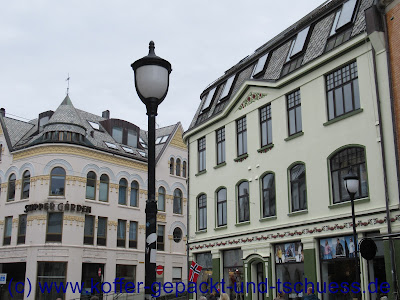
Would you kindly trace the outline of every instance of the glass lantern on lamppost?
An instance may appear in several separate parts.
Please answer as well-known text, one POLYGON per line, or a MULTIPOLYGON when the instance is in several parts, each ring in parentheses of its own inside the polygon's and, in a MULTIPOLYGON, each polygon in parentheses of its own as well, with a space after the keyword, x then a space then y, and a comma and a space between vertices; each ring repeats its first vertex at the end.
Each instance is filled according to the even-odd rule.
MULTIPOLYGON (((357 175, 355 174, 350 170, 348 174, 343 178, 344 180, 344 185, 350 197, 351 202, 352 216, 353 234, 354 252, 354 256, 356 267, 356 281, 360 286, 361 288, 360 276, 360 268, 358 256, 358 248, 356 226, 355 220, 354 199, 359 189, 359 179, 357 175)), ((360 299, 360 293, 358 293, 356 298, 360 299)))
POLYGON ((155 195, 155 128, 158 105, 163 101, 167 94, 169 85, 169 75, 172 70, 169 62, 155 55, 154 48, 154 41, 149 42, 149 54, 146 56, 134 62, 131 66, 134 72, 135 78, 135 87, 139 97, 146 106, 148 118, 148 198, 146 202, 146 238, 145 261, 145 286, 148 287, 145 291, 145 299, 151 299, 151 290, 150 288, 156 279, 156 255, 157 229, 156 225, 157 205, 155 195))

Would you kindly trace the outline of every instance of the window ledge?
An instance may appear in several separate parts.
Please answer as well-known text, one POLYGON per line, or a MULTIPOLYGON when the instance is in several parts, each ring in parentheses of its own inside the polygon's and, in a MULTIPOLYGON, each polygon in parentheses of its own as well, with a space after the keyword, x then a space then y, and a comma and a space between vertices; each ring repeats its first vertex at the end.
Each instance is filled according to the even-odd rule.
MULTIPOLYGON (((351 201, 349 200, 350 201, 339 202, 341 203, 332 204, 328 206, 331 210, 332 209, 340 207, 351 206, 351 201)), ((354 201, 355 204, 361 203, 365 203, 370 201, 370 198, 368 197, 364 198, 356 199, 354 201)))
POLYGON ((195 232, 195 234, 200 234, 207 233, 207 229, 203 229, 205 230, 200 230, 195 232))
POLYGON ((170 174, 170 178, 171 177, 178 179, 186 179, 186 177, 180 176, 174 174, 170 174))
POLYGON ((340 116, 333 119, 324 123, 323 122, 323 126, 327 126, 331 124, 335 123, 342 120, 357 114, 363 112, 363 109, 362 108, 352 111, 340 116))
POLYGON ((182 217, 184 217, 184 215, 182 214, 173 213, 173 216, 182 217))
POLYGON ((266 217, 260 218, 260 220, 258 221, 263 222, 270 221, 278 219, 277 218, 277 216, 268 216, 270 217, 266 217))
POLYGON ((304 132, 299 132, 297 133, 292 135, 287 138, 284 139, 284 141, 289 141, 296 138, 300 136, 303 136, 304 134, 304 132))
POLYGON ((244 221, 246 222, 236 223, 235 226, 240 226, 249 225, 250 223, 250 221, 244 221))
POLYGON ((215 227, 214 230, 216 231, 220 230, 227 229, 227 225, 222 225, 224 226, 215 227))
POLYGON ((222 163, 217 165, 212 168, 216 169, 221 168, 221 167, 226 166, 226 162, 224 162, 222 163))
POLYGON ((103 201, 99 201, 93 200, 85 199, 85 201, 91 203, 95 204, 108 205, 109 207, 110 203, 108 202, 103 201))
POLYGON ((196 174, 195 175, 195 176, 199 176, 204 174, 208 171, 206 170, 202 170, 204 171, 201 171, 196 174))
POLYGON ((14 203, 29 202, 29 197, 28 199, 16 200, 5 202, 6 205, 14 203))
POLYGON ((67 198, 64 196, 50 196, 49 194, 48 199, 49 200, 59 199, 63 199, 63 200, 67 198))
POLYGON ((235 162, 241 162, 246 159, 247 159, 249 155, 247 153, 242 155, 234 159, 235 162))
POLYGON ((306 210, 302 210, 293 212, 286 214, 289 216, 293 216, 297 215, 306 214, 308 213, 308 209, 304 209, 306 210))
POLYGON ((267 145, 257 150, 258 153, 265 153, 271 150, 274 146, 274 144, 271 144, 267 145))
POLYGON ((125 205, 118 204, 119 209, 120 208, 124 208, 136 210, 140 210, 140 208, 138 207, 129 206, 125 205))

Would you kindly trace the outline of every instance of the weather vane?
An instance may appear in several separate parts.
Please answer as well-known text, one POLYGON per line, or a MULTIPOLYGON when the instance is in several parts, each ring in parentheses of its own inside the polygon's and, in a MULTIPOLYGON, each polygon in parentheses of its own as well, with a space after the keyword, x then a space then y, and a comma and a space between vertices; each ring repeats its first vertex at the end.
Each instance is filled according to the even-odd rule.
POLYGON ((66 93, 68 96, 69 92, 69 87, 70 77, 68 72, 68 76, 66 80, 68 82, 67 87, 67 93, 66 93))

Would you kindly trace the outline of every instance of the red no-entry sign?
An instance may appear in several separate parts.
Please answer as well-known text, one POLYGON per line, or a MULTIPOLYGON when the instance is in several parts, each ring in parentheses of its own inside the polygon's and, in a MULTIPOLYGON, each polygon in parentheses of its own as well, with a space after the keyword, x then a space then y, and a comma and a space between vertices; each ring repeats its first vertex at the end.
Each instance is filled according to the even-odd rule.
POLYGON ((102 268, 99 268, 98 271, 98 276, 101 277, 101 272, 102 274, 101 269, 102 268))
POLYGON ((164 270, 163 266, 159 265, 158 267, 157 265, 156 272, 159 276, 160 275, 163 273, 163 268, 164 270))

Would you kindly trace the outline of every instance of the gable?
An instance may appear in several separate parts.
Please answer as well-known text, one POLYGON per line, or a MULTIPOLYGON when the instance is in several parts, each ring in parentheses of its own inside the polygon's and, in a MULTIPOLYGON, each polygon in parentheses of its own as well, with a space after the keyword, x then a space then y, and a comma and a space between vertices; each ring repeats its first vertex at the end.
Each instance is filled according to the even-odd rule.
POLYGON ((181 126, 179 126, 172 139, 170 143, 170 145, 171 145, 184 150, 187 150, 187 146, 183 141, 183 136, 182 138, 183 132, 181 126))

